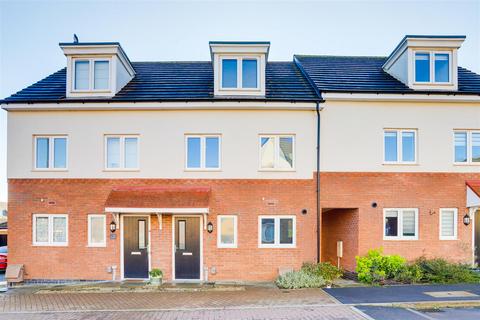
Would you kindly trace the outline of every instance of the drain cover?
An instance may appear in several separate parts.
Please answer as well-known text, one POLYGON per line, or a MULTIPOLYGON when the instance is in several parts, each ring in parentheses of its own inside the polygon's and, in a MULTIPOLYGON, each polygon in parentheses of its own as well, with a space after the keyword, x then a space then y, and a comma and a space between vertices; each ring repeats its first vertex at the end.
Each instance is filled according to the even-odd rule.
POLYGON ((422 292, 425 294, 431 296, 435 298, 451 298, 470 297, 477 297, 478 295, 465 291, 435 291, 431 292, 422 292))

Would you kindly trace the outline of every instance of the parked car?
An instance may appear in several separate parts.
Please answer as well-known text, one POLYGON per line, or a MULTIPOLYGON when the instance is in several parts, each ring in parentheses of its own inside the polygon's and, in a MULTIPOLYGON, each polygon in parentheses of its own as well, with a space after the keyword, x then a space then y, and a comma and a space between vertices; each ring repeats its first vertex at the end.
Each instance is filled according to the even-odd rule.
POLYGON ((0 270, 6 270, 7 266, 7 262, 8 250, 7 246, 4 246, 0 247, 0 270))

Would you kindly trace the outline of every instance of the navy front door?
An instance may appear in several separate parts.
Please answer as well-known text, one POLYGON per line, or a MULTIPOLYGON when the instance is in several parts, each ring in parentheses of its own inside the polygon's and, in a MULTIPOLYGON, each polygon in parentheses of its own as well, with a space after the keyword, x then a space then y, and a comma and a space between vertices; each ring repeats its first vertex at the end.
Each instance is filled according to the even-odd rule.
POLYGON ((200 279, 200 217, 175 217, 175 279, 200 279))
POLYGON ((124 257, 124 278, 148 278, 149 265, 148 248, 148 217, 144 216, 126 216, 123 220, 123 235, 124 257))

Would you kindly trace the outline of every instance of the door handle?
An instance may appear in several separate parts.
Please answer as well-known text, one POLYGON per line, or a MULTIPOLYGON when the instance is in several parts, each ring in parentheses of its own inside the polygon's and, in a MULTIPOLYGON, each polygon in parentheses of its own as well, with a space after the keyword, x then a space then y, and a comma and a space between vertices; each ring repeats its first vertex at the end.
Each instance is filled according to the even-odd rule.
POLYGON ((131 255, 141 255, 141 252, 139 251, 135 251, 137 252, 133 251, 132 250, 131 255))
POLYGON ((187 256, 191 256, 192 254, 192 252, 183 252, 182 255, 187 256))

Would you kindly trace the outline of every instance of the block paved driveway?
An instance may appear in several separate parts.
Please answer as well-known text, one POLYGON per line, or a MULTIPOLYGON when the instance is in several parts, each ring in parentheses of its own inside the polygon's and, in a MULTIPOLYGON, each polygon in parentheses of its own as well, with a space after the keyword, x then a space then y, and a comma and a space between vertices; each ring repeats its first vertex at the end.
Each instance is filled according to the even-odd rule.
POLYGON ((5 294, 0 294, 0 320, 33 319, 139 319, 271 319, 288 319, 351 320, 364 319, 354 308, 336 303, 321 290, 315 289, 282 291, 276 288, 248 287, 243 291, 176 292, 143 292, 89 293, 37 293, 22 289, 12 290, 5 294))

